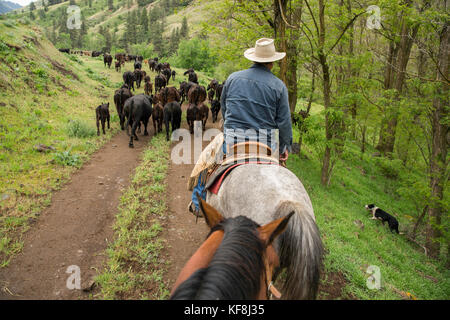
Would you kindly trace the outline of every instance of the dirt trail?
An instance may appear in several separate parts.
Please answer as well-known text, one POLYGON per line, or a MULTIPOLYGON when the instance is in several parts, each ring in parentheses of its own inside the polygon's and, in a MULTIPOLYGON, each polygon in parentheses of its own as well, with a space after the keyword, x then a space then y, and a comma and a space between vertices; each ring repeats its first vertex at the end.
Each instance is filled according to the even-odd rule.
MULTIPOLYGON (((204 240, 209 230, 203 218, 199 218, 197 222, 195 216, 186 209, 191 199, 192 192, 187 190, 187 185, 188 179, 192 171, 194 164, 187 165, 187 164, 178 165, 171 163, 169 168, 168 179, 168 190, 167 201, 169 209, 168 215, 169 217, 169 226, 162 236, 169 245, 167 254, 167 258, 171 263, 165 278, 171 290, 181 270, 187 261, 199 247, 204 240)), ((219 129, 219 123, 212 123, 211 112, 206 125, 206 130, 213 128, 219 129)), ((188 129, 187 123, 183 121, 181 127, 188 129)), ((207 146, 209 142, 203 142, 203 148, 207 146)), ((186 105, 183 105, 183 114, 186 109, 186 105)), ((219 122, 222 116, 219 113, 219 122)))
POLYGON ((74 265, 80 268, 81 288, 89 287, 97 268, 101 267, 108 242, 113 236, 112 226, 122 192, 130 184, 130 175, 139 163, 141 153, 149 141, 152 133, 147 137, 139 136, 140 140, 135 142, 135 149, 128 148, 128 137, 125 132, 120 132, 92 156, 91 160, 72 176, 71 182, 53 195, 51 205, 43 211, 39 219, 24 236, 24 250, 12 260, 9 266, 0 270, 0 299, 87 299, 90 293, 79 290, 69 290, 66 286, 67 279, 71 276, 66 271, 69 266, 74 265))

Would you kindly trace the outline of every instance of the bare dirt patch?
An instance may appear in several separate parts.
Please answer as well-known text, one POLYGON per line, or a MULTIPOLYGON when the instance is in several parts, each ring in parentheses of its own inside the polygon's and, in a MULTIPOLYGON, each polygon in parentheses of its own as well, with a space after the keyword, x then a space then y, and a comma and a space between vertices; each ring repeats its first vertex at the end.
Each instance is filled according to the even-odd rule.
POLYGON ((128 147, 128 137, 124 132, 120 132, 98 151, 92 157, 81 169, 74 174, 70 182, 62 189, 54 193, 51 205, 43 211, 40 217, 29 231, 24 235, 24 250, 12 260, 9 266, 0 270, 0 299, 89 299, 89 292, 67 289, 66 282, 70 275, 66 271, 69 266, 74 265, 80 268, 81 288, 89 288, 97 270, 103 264, 105 250, 113 235, 112 226, 122 192, 129 184, 130 175, 139 162, 139 156, 151 137, 141 136, 134 149, 128 147))

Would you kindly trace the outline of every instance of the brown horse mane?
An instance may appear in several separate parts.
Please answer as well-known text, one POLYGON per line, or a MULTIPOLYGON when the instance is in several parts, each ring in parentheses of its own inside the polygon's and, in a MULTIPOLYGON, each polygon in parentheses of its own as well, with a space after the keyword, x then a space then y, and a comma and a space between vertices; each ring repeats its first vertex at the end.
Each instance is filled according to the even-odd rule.
POLYGON ((179 300, 190 299, 224 300, 241 299, 256 299, 260 290, 262 276, 265 272, 264 257, 264 245, 258 236, 258 229, 259 225, 246 217, 242 216, 226 219, 212 229, 208 237, 214 232, 220 230, 224 231, 223 239, 208 267, 199 269, 192 274, 187 280, 180 284, 171 297, 171 299, 179 300))

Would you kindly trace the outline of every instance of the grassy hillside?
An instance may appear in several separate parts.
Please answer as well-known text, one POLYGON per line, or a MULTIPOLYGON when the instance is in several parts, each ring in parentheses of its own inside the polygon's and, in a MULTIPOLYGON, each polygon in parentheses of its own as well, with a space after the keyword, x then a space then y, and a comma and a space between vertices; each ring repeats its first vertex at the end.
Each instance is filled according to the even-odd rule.
POLYGON ((109 102, 111 112, 115 114, 112 93, 115 87, 120 85, 121 75, 112 70, 105 70, 102 61, 89 58, 82 59, 77 57, 62 54, 44 37, 41 29, 22 24, 17 20, 0 20, 0 266, 7 266, 10 256, 22 249, 21 235, 33 222, 43 208, 50 203, 52 190, 58 189, 69 177, 71 173, 118 130, 117 116, 113 115, 112 129, 107 131, 107 135, 97 137, 95 125, 95 108, 103 102, 109 102), (52 147, 48 152, 39 152, 35 149, 40 144, 52 147))
MULTIPOLYGON (((326 188, 320 184, 321 160, 321 139, 324 135, 322 106, 314 103, 309 121, 316 124, 311 126, 303 145, 301 155, 292 155, 288 163, 288 168, 297 175, 304 185, 311 199, 326 251, 325 262, 325 274, 329 276, 336 274, 343 275, 346 283, 342 293, 342 298, 374 299, 450 299, 450 272, 445 266, 445 261, 440 261, 427 257, 422 248, 408 240, 405 235, 390 232, 387 223, 383 226, 380 220, 371 220, 371 214, 363 206, 367 204, 374 203, 396 217, 400 225, 400 232, 406 233, 411 230, 417 210, 411 200, 403 196, 400 191, 413 175, 420 174, 386 159, 371 156, 376 150, 369 145, 366 153, 361 154, 359 145, 350 141, 346 145, 341 161, 337 162, 330 186, 326 188), (381 289, 377 290, 367 288, 367 282, 370 274, 366 272, 370 266, 380 267, 381 289)), ((335 285, 326 275, 322 280, 324 287, 335 285)), ((299 132, 294 128, 294 141, 298 140, 299 132)), ((325 291, 319 298, 328 299, 325 291)), ((420 234, 417 240, 424 241, 420 234)))
MULTIPOLYGON (((99 49, 98 46, 100 28, 104 28, 110 31, 113 37, 117 41, 124 35, 126 28, 126 23, 127 15, 133 12, 137 14, 138 18, 137 25, 143 10, 148 13, 156 8, 158 19, 164 18, 164 37, 170 36, 173 29, 177 28, 181 28, 183 17, 187 17, 190 29, 189 38, 198 35, 201 28, 201 24, 206 18, 205 4, 197 1, 170 1, 169 5, 167 0, 157 0, 142 6, 139 6, 136 0, 131 1, 113 0, 113 9, 109 9, 107 0, 92 1, 90 7, 88 1, 78 0, 74 3, 79 6, 83 21, 85 21, 88 40, 85 40, 83 47, 90 50, 99 49)), ((36 9, 33 14, 35 21, 45 29, 49 36, 55 31, 57 36, 61 29, 62 17, 70 3, 68 0, 57 4, 47 6, 46 12, 40 2, 36 2, 36 9), (56 30, 53 27, 55 23, 57 27, 56 30)), ((20 16, 29 16, 29 6, 17 11, 20 16)), ((147 36, 143 43, 149 44, 153 39, 147 36)), ((148 29, 152 29, 156 26, 150 24, 148 29)), ((53 40, 56 43, 62 40, 57 38, 53 40)))
POLYGON ((17 9, 22 7, 16 3, 9 1, 0 1, 0 14, 6 13, 8 12, 17 9))

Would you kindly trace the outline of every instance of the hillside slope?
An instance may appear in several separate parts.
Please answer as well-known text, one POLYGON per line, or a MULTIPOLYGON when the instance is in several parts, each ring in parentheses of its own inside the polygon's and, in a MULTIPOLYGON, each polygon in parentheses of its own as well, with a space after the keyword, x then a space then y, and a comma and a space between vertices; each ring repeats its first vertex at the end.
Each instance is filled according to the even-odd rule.
POLYGON ((121 74, 104 71, 102 62, 91 58, 84 61, 77 57, 60 53, 45 37, 41 29, 22 24, 19 20, 0 20, 0 263, 0 267, 7 265, 11 256, 22 249, 21 235, 39 214, 42 208, 50 203, 51 191, 57 189, 69 178, 70 174, 86 160, 119 129, 114 123, 118 117, 113 114, 113 122, 106 134, 97 138, 95 124, 95 108, 103 102, 109 102, 111 112, 114 108, 111 94, 121 81, 121 74), (46 152, 39 152, 39 144, 49 147, 46 152))
MULTIPOLYGON (((98 1, 93 1, 89 7, 89 1, 75 1, 76 5, 80 7, 80 11, 82 15, 82 19, 85 23, 86 33, 86 37, 83 44, 83 49, 95 50, 99 50, 98 45, 102 40, 98 33, 102 29, 109 30, 114 42, 114 46, 118 46, 120 40, 124 35, 127 25, 127 16, 133 12, 137 15, 136 25, 139 27, 141 17, 144 9, 148 16, 150 22, 151 10, 155 19, 159 21, 164 21, 164 25, 163 38, 169 37, 174 29, 181 28, 183 18, 186 17, 189 25, 189 39, 199 34, 202 27, 202 23, 206 21, 208 16, 206 6, 211 4, 200 0, 182 1, 155 0, 145 5, 138 5, 138 1, 134 0, 127 2, 117 0, 113 1, 113 9, 109 9, 107 0, 100 0, 98 1)), ((36 3, 35 22, 43 27, 49 37, 53 34, 56 38, 52 40, 55 44, 63 41, 60 36, 60 32, 68 32, 63 30, 65 27, 61 25, 67 15, 66 10, 70 3, 69 1, 64 1, 47 7, 47 11, 45 11, 39 1, 36 3)), ((154 40, 151 35, 141 36, 143 43, 148 44, 154 40)), ((29 7, 25 7, 17 12, 28 17, 29 7)), ((149 22, 148 28, 150 33, 157 28, 154 23, 149 22)), ((142 29, 137 31, 142 34, 142 29)))
POLYGON ((11 11, 17 9, 21 8, 22 7, 18 4, 10 1, 0 1, 0 14, 3 14, 11 11))

